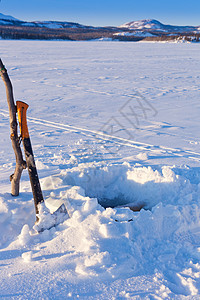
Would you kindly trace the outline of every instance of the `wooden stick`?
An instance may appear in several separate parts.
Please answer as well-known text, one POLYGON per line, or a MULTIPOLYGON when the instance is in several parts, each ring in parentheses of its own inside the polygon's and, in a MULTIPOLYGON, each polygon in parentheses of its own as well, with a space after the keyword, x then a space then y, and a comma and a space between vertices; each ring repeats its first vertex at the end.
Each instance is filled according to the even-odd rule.
POLYGON ((23 159, 23 157, 19 142, 19 139, 17 131, 16 106, 14 102, 13 91, 12 85, 10 79, 4 66, 1 59, 0 60, 0 74, 3 81, 5 85, 6 91, 7 101, 9 110, 10 122, 10 126, 12 146, 15 154, 16 162, 16 167, 14 172, 15 173, 10 176, 11 186, 11 193, 14 197, 19 195, 19 190, 20 180, 22 172, 26 167, 26 163, 23 159))
POLYGON ((35 163, 32 147, 29 134, 27 123, 27 117, 26 115, 29 105, 21 101, 17 101, 16 103, 17 105, 17 109, 19 125, 22 140, 24 148, 24 150, 27 166, 28 171, 31 185, 34 201, 36 214, 36 219, 39 212, 39 207, 38 207, 40 203, 44 202, 44 200, 40 184, 36 166, 35 163))

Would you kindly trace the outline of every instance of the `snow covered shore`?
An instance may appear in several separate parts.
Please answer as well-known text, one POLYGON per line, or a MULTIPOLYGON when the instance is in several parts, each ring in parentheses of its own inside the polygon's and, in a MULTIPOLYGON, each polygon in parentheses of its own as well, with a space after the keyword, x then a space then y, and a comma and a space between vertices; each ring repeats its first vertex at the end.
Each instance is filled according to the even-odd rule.
POLYGON ((199 71, 199 46, 192 44, 144 44, 100 42, 47 42, 1 41, 1 57, 7 68, 13 84, 16 99, 29 103, 28 118, 29 128, 46 206, 53 212, 64 202, 70 217, 61 224, 39 234, 33 229, 35 219, 32 195, 27 172, 23 172, 20 197, 10 197, 9 175, 13 172, 15 162, 9 139, 9 123, 4 86, 0 81, 0 137, 1 141, 0 154, 0 298, 5 299, 173 299, 199 299, 200 282, 200 176, 199 71), (134 212, 129 207, 142 207, 141 211, 134 212))

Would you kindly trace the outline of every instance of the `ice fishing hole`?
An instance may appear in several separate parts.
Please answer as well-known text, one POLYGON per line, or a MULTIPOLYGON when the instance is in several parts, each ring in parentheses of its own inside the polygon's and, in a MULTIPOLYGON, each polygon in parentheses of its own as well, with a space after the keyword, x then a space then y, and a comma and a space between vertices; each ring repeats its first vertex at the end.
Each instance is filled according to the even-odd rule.
POLYGON ((159 170, 154 170, 150 167, 133 167, 126 164, 119 165, 99 166, 84 164, 81 167, 77 167, 70 170, 63 174, 64 183, 73 186, 80 186, 84 191, 86 196, 93 198, 97 198, 100 205, 106 208, 108 207, 115 208, 113 207, 125 206, 130 207, 134 210, 139 210, 142 208, 147 209, 151 209, 156 205, 161 202, 173 203, 180 192, 180 183, 171 168, 166 166, 163 167, 159 170))

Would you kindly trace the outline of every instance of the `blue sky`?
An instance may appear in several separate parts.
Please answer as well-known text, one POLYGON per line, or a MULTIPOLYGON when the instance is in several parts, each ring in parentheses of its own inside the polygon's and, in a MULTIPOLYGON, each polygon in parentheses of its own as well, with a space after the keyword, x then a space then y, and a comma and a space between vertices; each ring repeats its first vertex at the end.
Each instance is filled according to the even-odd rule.
POLYGON ((73 0, 1 0, 0 5, 0 12, 4 14, 8 14, 20 19, 29 21, 32 20, 59 20, 76 22, 87 25, 120 25, 130 21, 142 19, 156 19, 166 24, 179 25, 200 25, 200 0, 136 0, 73 0))

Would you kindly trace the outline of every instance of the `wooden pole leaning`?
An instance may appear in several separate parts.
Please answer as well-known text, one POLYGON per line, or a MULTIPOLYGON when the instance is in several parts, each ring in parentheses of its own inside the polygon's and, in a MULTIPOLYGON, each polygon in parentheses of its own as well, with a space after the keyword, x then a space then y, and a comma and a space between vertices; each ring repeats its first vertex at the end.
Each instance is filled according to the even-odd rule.
POLYGON ((31 185, 33 195, 36 214, 36 215, 39 213, 38 204, 44 202, 44 200, 41 188, 37 171, 34 158, 32 147, 29 134, 27 123, 27 119, 26 115, 29 105, 21 101, 17 101, 16 104, 17 104, 17 108, 18 118, 21 136, 24 149, 25 156, 31 185))
POLYGON ((11 134, 10 136, 16 160, 16 165, 14 173, 10 176, 11 186, 11 193, 14 197, 19 195, 19 189, 21 176, 22 172, 26 167, 26 163, 23 159, 22 151, 21 151, 18 134, 17 129, 16 106, 14 102, 13 90, 11 82, 6 69, 2 62, 1 58, 0 61, 0 74, 3 81, 5 85, 6 91, 7 101, 9 110, 10 124, 10 130, 11 134))
POLYGON ((29 106, 25 102, 19 101, 17 101, 17 109, 19 125, 22 141, 24 148, 24 150, 28 172, 31 184, 31 186, 33 194, 36 215, 39 213, 38 204, 44 202, 44 198, 43 197, 39 179, 35 163, 32 147, 30 138, 28 130, 26 114, 27 110, 29 106))

